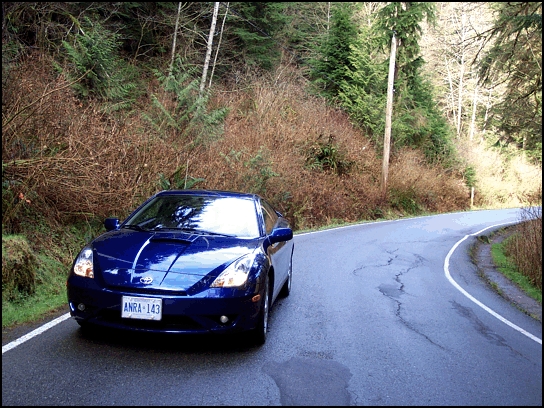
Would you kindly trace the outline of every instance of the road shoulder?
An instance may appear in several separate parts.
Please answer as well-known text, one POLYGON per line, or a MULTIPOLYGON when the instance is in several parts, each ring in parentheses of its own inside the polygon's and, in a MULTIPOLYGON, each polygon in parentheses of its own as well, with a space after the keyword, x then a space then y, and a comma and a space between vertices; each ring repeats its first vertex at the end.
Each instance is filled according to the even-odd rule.
POLYGON ((2 347, 9 343, 25 335, 47 323, 48 323, 56 318, 68 313, 68 306, 64 306, 60 308, 46 313, 37 320, 31 322, 23 323, 8 327, 2 329, 2 347))
POLYGON ((504 276, 498 269, 493 260, 491 253, 491 248, 492 244, 501 242, 513 232, 511 227, 495 231, 486 236, 487 240, 476 239, 471 249, 473 256, 473 261, 476 265, 481 276, 489 285, 503 297, 520 310, 542 323, 542 306, 534 299, 529 296, 514 283, 504 276))

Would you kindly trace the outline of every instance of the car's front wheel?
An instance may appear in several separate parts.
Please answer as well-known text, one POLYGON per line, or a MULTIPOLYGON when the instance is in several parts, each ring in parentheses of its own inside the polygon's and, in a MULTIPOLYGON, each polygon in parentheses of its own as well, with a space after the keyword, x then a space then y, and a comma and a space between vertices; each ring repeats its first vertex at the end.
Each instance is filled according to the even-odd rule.
POLYGON ((269 276, 268 273, 264 279, 264 284, 263 297, 262 301, 261 308, 256 326, 251 333, 253 342, 257 345, 263 345, 266 341, 268 326, 270 303, 269 276))

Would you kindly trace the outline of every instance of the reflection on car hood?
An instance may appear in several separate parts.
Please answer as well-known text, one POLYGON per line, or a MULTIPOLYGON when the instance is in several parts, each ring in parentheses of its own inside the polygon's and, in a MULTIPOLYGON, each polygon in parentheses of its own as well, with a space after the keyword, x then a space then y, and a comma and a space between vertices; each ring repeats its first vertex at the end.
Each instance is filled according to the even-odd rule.
POLYGON ((121 229, 107 233, 99 237, 93 242, 95 267, 109 286, 132 288, 159 289, 181 291, 186 291, 216 268, 225 266, 241 256, 254 250, 258 244, 258 239, 251 240, 228 237, 179 232, 145 232, 121 229))

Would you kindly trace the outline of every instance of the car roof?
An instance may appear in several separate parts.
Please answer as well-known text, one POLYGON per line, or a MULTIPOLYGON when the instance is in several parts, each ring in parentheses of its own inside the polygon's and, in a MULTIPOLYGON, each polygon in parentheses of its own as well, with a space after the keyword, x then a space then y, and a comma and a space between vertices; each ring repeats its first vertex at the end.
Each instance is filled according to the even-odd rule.
POLYGON ((216 190, 201 190, 185 189, 183 190, 164 190, 159 192, 155 194, 155 196, 176 195, 182 195, 205 196, 212 196, 225 197, 240 198, 256 200, 260 200, 261 198, 258 194, 239 192, 234 191, 216 190))

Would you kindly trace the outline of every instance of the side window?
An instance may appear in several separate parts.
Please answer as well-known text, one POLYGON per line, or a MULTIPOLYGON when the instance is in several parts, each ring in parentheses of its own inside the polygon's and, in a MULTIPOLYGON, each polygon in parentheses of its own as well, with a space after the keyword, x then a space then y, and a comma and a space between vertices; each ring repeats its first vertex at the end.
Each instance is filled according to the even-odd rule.
POLYGON ((272 230, 276 224, 278 217, 276 213, 269 204, 263 201, 261 201, 261 206, 265 224, 266 232, 267 235, 271 233, 272 230))

